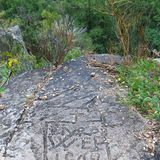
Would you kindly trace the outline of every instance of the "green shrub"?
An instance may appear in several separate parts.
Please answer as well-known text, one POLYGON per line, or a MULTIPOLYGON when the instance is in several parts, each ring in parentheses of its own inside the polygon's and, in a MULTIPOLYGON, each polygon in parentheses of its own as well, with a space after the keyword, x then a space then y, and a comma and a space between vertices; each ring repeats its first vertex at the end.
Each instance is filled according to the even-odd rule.
POLYGON ((37 60, 35 56, 24 53, 21 53, 13 54, 9 52, 3 52, 1 53, 0 54, 0 87, 0 94, 3 90, 4 92, 4 87, 3 89, 5 82, 7 82, 9 80, 10 76, 14 76, 15 75, 18 73, 29 70, 37 68, 40 68, 49 65, 49 64, 46 60, 42 58, 37 61, 37 60))
POLYGON ((92 39, 87 33, 83 33, 85 34, 81 35, 81 38, 80 36, 78 41, 77 41, 75 45, 80 47, 83 51, 87 52, 91 52, 96 49, 96 48, 93 43, 92 39))
POLYGON ((128 86, 129 90, 128 91, 127 101, 126 102, 131 105, 136 106, 137 110, 146 115, 150 117, 153 117, 160 120, 160 91, 159 93, 160 85, 160 69, 157 64, 157 63, 153 61, 141 60, 127 67, 123 66, 118 67, 119 76, 118 80, 122 83, 128 86))
POLYGON ((46 32, 42 34, 41 41, 40 42, 42 50, 43 50, 48 54, 46 58, 51 62, 57 66, 58 65, 62 63, 63 63, 65 55, 71 50, 76 47, 81 47, 82 45, 82 37, 86 30, 87 29, 82 27, 78 27, 75 25, 75 21, 72 18, 67 15, 63 16, 65 17, 62 17, 53 23, 52 28, 46 32))
POLYGON ((74 48, 71 50, 65 55, 64 62, 67 61, 78 58, 79 57, 82 55, 80 48, 74 48))
POLYGON ((148 13, 146 15, 145 19, 147 19, 147 22, 150 22, 145 25, 145 38, 147 42, 148 42, 151 49, 155 49, 160 50, 160 32, 159 28, 160 22, 160 5, 159 0, 156 0, 152 1, 148 1, 149 5, 148 6, 149 10, 148 8, 148 13))
POLYGON ((39 68, 41 68, 49 65, 49 62, 43 58, 37 59, 34 55, 30 54, 27 54, 19 53, 17 54, 16 55, 17 59, 19 63, 15 66, 14 65, 14 69, 16 73, 25 71, 34 69, 39 68))
POLYGON ((160 32, 158 27, 157 29, 155 28, 147 27, 145 31, 145 34, 146 38, 149 43, 151 47, 151 48, 160 50, 160 32))

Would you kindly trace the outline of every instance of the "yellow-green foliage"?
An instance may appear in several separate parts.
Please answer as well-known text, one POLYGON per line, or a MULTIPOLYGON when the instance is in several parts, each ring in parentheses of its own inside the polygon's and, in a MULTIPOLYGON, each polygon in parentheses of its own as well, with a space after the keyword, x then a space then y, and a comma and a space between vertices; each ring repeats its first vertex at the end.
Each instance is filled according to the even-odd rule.
POLYGON ((36 57, 32 55, 21 53, 13 54, 9 52, 4 52, 0 53, 0 93, 3 90, 1 86, 9 77, 9 74, 12 73, 12 75, 17 75, 15 74, 23 71, 30 70, 35 68, 44 67, 42 66, 47 65, 47 62, 43 59, 37 61, 36 57))
POLYGON ((43 31, 51 28, 52 24, 54 21, 54 20, 58 18, 58 14, 56 13, 45 10, 43 10, 41 14, 43 20, 40 22, 42 26, 43 31))
POLYGON ((11 53, 9 52, 2 52, 0 57, 1 57, 0 63, 3 68, 5 66, 8 70, 12 70, 17 66, 18 66, 20 62, 19 61, 18 57, 17 57, 11 53))
POLYGON ((19 64, 19 60, 14 56, 10 53, 8 52, 3 52, 2 54, 1 52, 0 59, 1 57, 0 64, 0 93, 4 91, 3 85, 8 79, 11 73, 12 71, 14 75, 15 71, 14 68, 16 68, 19 64))

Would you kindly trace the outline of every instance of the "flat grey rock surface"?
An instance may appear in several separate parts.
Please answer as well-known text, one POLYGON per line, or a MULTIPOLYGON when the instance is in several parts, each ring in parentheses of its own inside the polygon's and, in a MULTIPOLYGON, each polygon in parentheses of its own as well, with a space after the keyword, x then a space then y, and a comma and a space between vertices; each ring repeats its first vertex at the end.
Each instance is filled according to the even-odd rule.
POLYGON ((0 104, 5 105, 4 109, 0 111, 0 160, 150 160, 155 158, 150 156, 150 154, 144 151, 145 142, 137 138, 137 135, 143 131, 146 125, 144 120, 135 112, 126 107, 119 104, 116 100, 116 95, 118 91, 117 87, 114 83, 109 83, 108 79, 110 79, 109 75, 101 69, 88 66, 86 58, 80 58, 80 59, 66 63, 56 70, 49 71, 47 69, 31 71, 20 75, 10 81, 7 87, 7 91, 0 100, 0 104))

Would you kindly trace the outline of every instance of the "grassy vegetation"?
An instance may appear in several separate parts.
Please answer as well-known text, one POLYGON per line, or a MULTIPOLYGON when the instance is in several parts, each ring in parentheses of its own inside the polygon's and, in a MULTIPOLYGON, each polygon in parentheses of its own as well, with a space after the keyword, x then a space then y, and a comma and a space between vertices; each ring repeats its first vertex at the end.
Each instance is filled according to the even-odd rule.
POLYGON ((152 61, 145 60, 141 60, 134 63, 129 66, 121 66, 117 68, 119 75, 118 80, 123 84, 128 86, 128 95, 125 101, 128 104, 136 107, 138 111, 139 111, 144 115, 150 118, 154 118, 158 120, 160 120, 160 68, 157 64, 156 62, 152 61))
POLYGON ((65 55, 64 60, 65 62, 70 60, 75 59, 83 55, 82 54, 81 52, 83 52, 79 49, 81 48, 75 48, 71 50, 66 54, 66 57, 65 55))
POLYGON ((9 52, 2 52, 0 56, 0 94, 5 91, 4 86, 4 84, 8 81, 10 77, 16 75, 18 73, 33 69, 37 68, 41 68, 45 66, 47 66, 50 64, 44 59, 39 59, 39 62, 34 55, 21 53, 13 54, 9 52))

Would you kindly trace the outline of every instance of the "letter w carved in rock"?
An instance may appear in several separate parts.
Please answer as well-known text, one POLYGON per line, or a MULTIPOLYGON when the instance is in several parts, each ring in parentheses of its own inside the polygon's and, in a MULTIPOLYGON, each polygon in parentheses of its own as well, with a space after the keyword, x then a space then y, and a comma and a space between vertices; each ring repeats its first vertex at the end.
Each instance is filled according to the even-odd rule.
POLYGON ((54 149, 59 147, 62 146, 65 148, 67 148, 72 145, 76 140, 77 142, 77 138, 75 138, 75 134, 76 135, 78 130, 75 130, 71 132, 68 132, 68 128, 67 131, 69 134, 68 134, 63 138, 62 138, 59 136, 55 137, 58 138, 58 142, 56 145, 53 137, 54 136, 50 135, 48 136, 49 140, 50 141, 52 146, 54 149))

